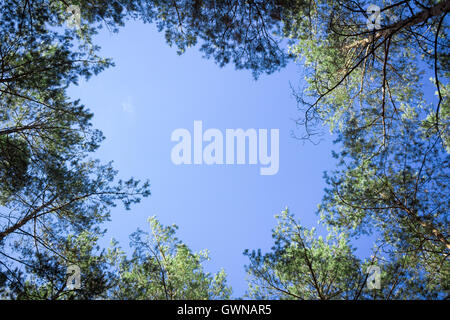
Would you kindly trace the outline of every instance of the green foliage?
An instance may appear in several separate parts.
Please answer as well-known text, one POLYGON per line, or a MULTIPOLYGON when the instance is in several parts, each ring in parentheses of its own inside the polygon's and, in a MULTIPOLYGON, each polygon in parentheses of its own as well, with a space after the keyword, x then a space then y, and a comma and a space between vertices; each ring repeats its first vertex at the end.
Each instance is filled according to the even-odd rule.
POLYGON ((339 169, 326 177, 329 186, 320 208, 321 217, 326 223, 343 228, 355 236, 362 234, 379 235, 380 254, 384 253, 386 259, 402 261, 401 267, 409 272, 422 272, 420 279, 424 282, 429 292, 444 294, 449 289, 450 265, 448 259, 449 242, 448 237, 448 213, 450 209, 448 199, 450 191, 448 181, 448 172, 450 157, 443 148, 435 148, 440 139, 435 136, 433 140, 423 139, 424 132, 415 119, 407 119, 398 127, 394 136, 390 138, 389 145, 381 152, 375 152, 376 144, 366 140, 365 136, 347 128, 342 139, 345 146, 351 143, 351 147, 345 147, 339 156, 340 162, 339 169))
POLYGON ((66 238, 61 237, 54 242, 53 247, 34 252, 29 249, 23 249, 24 253, 28 253, 30 255, 26 262, 26 268, 24 273, 18 272, 14 274, 15 279, 10 282, 8 296, 4 298, 23 300, 58 300, 101 299, 106 297, 107 290, 116 283, 114 275, 110 270, 109 257, 105 250, 101 250, 97 244, 98 236, 103 233, 96 233, 82 232, 76 236, 70 235, 66 238), (81 268, 81 280, 82 286, 78 289, 72 289, 68 288, 67 283, 68 278, 67 271, 67 267, 74 264, 81 268))
POLYGON ((150 234, 140 230, 131 235, 131 246, 135 248, 132 258, 128 259, 121 254, 115 259, 115 263, 119 265, 119 285, 113 290, 112 297, 122 299, 149 299, 153 300, 166 299, 184 299, 193 300, 216 299, 225 299, 230 298, 231 290, 226 283, 226 273, 222 270, 214 275, 204 272, 202 264, 209 260, 208 251, 194 253, 183 243, 175 237, 176 225, 164 227, 153 216, 149 220, 151 230, 150 234))
POLYGON ((245 253, 251 262, 246 268, 249 275, 249 294, 251 298, 262 299, 353 299, 360 295, 366 278, 360 267, 360 261, 355 257, 351 246, 345 233, 339 232, 335 229, 330 231, 326 239, 320 237, 316 238, 316 233, 314 229, 308 230, 303 227, 296 221, 292 214, 286 209, 277 217, 278 223, 273 232, 274 244, 271 252, 263 255, 260 250, 251 252, 247 250, 245 253))
MULTIPOLYGON (((377 238, 373 255, 383 267, 383 288, 374 295, 354 294, 357 283, 350 286, 340 285, 347 298, 419 299, 428 298, 448 298, 450 278, 450 265, 448 259, 450 247, 448 220, 449 204, 449 129, 448 78, 449 74, 447 36, 449 26, 445 17, 450 9, 448 1, 404 1, 392 4, 383 13, 382 27, 370 31, 367 27, 366 1, 355 1, 349 4, 338 1, 299 2, 299 7, 292 7, 286 16, 284 32, 291 38, 291 51, 305 67, 306 86, 296 93, 302 115, 297 123, 303 131, 301 138, 314 140, 326 126, 335 134, 339 152, 334 154, 338 161, 337 169, 324 175, 329 186, 318 209, 322 222, 351 238, 367 235, 377 238), (424 83, 431 72, 431 82, 436 88, 436 95, 432 96, 424 83), (310 3, 307 11, 300 3, 310 3), (397 19, 388 18, 389 10, 397 19)), ((343 299, 342 295, 318 295, 324 288, 320 284, 301 292, 305 285, 300 276, 285 281, 286 273, 305 265, 304 261, 286 262, 281 259, 287 246, 276 243, 273 253, 262 256, 250 254, 250 272, 258 282, 265 283, 260 292, 251 287, 252 295, 272 295, 277 289, 268 289, 267 279, 271 280, 277 288, 288 288, 288 293, 278 293, 277 297, 343 299), (254 270, 279 271, 283 263, 287 264, 286 271, 266 279, 254 270)), ((274 235, 276 239, 287 237, 293 243, 300 241, 284 230, 281 236, 277 231, 274 235)), ((311 256, 315 256, 317 246, 314 241, 306 247, 311 256)), ((320 269, 310 268, 306 277, 321 276, 320 269)), ((305 252, 298 252, 295 256, 306 257, 305 252)))
POLYGON ((299 224, 287 208, 280 215, 276 216, 278 223, 273 232, 274 245, 269 253, 262 254, 261 250, 253 251, 246 250, 245 254, 249 259, 250 263, 246 267, 248 274, 249 287, 248 294, 250 298, 258 299, 335 300, 398 299, 438 299, 444 297, 448 282, 448 265, 441 259, 439 269, 432 270, 423 266, 423 260, 420 256, 397 250, 391 250, 387 252, 380 246, 375 246, 373 255, 363 260, 357 258, 350 242, 349 233, 338 227, 328 227, 326 239, 316 235, 316 229, 308 230, 299 224), (366 269, 370 266, 380 266, 380 289, 369 290, 367 286, 368 274, 366 269), (443 274, 447 279, 442 279, 443 274))
POLYGON ((178 53, 183 53, 186 49, 195 45, 200 40, 200 49, 207 58, 213 58, 221 67, 231 62, 239 69, 251 69, 256 78, 260 73, 271 73, 286 65, 289 56, 279 47, 281 40, 280 33, 281 17, 283 9, 282 4, 289 1, 260 0, 246 1, 216 1, 182 0, 173 2, 163 1, 145 1, 146 9, 144 15, 146 21, 155 21, 160 31, 164 31, 166 39, 169 45, 175 45, 178 49, 178 53))
POLYGON ((68 99, 66 88, 113 65, 111 60, 100 57, 92 38, 104 25, 114 32, 130 18, 154 23, 164 32, 168 44, 176 46, 180 54, 196 44, 207 58, 213 58, 221 67, 231 62, 239 69, 250 69, 255 77, 278 70, 293 56, 304 65, 306 86, 295 93, 302 113, 297 123, 303 130, 301 137, 313 139, 327 128, 336 134, 338 167, 325 175, 328 186, 319 210, 322 221, 328 228, 328 237, 323 239, 298 224, 287 210, 282 213, 273 234, 275 244, 271 252, 263 255, 260 251, 246 252, 249 260, 250 297, 290 299, 367 299, 448 298, 450 278, 448 217, 450 128, 448 47, 447 42, 449 1, 400 1, 384 8, 381 28, 372 30, 367 29, 367 1, 331 1, 277 0, 225 1, 179 0, 175 1, 125 0, 109 1, 5 0, 0 2, 0 292, 3 297, 21 299, 227 299, 231 294, 223 271, 213 276, 203 271, 202 263, 209 258, 206 252, 194 253, 175 237, 175 227, 164 227, 154 219, 150 219, 152 234, 138 231, 132 235, 133 256, 129 259, 115 243, 106 251, 97 246, 97 240, 105 232, 98 225, 108 220, 111 208, 121 201, 127 209, 150 194, 148 182, 115 180, 117 173, 112 166, 90 158, 103 139, 102 133, 90 126, 93 114, 79 102, 68 99), (365 234, 376 237, 372 256, 363 260, 356 257, 351 245, 351 240, 365 234), (81 266, 84 286, 79 290, 67 290, 65 269, 69 263, 81 266), (373 263, 382 267, 382 289, 370 292, 365 286, 366 268, 373 263), (80 25, 67 27, 69 5, 77 5, 80 10, 80 25), (289 43, 289 53, 283 50, 283 40, 289 43), (435 87, 436 95, 430 95, 430 86, 435 87))
MULTIPOLYGON (((87 243, 94 241, 85 237, 95 237, 101 234, 98 225, 108 220, 111 208, 121 201, 126 208, 150 194, 148 182, 141 183, 133 179, 122 181, 115 179, 117 173, 110 164, 103 164, 89 157, 99 146, 103 138, 102 133, 91 126, 92 113, 78 101, 71 101, 66 94, 67 86, 76 83, 82 77, 88 78, 110 66, 111 62, 96 55, 97 48, 91 44, 91 35, 95 33, 100 17, 85 16, 92 25, 84 24, 78 29, 67 28, 64 19, 66 7, 58 1, 0 1, 0 49, 1 55, 0 96, 0 275, 3 284, 14 290, 16 298, 36 298, 61 297, 67 262, 75 255, 85 255, 84 260, 95 269, 95 257, 90 257, 89 249, 72 244, 72 238, 87 243), (33 274, 41 280, 33 285, 28 278, 33 274), (37 289, 33 292, 31 285, 37 289)), ((120 22, 117 13, 104 13, 101 18, 114 23, 120 22)), ((97 292, 93 283, 90 292, 83 293, 80 297, 88 298, 96 296, 97 292)))
POLYGON ((307 85, 298 95, 299 107, 305 112, 297 122, 303 125, 303 138, 313 138, 322 131, 317 126, 325 123, 338 134, 343 128, 352 128, 360 130, 374 137, 380 146, 384 146, 392 135, 391 129, 413 109, 420 115, 419 121, 424 121, 427 116, 433 117, 434 133, 448 134, 448 119, 445 115, 445 93, 442 87, 448 78, 447 47, 444 40, 448 31, 444 13, 449 9, 445 2, 427 1, 422 6, 408 2, 391 5, 389 11, 384 11, 383 22, 379 30, 370 31, 367 27, 368 16, 365 11, 370 2, 359 1, 347 6, 338 1, 313 1, 308 11, 292 11, 285 33, 292 39, 291 52, 304 63, 307 85), (428 105, 436 98, 424 93, 425 75, 435 71, 440 79, 440 107, 428 105), (387 18, 389 13, 396 15, 397 20, 387 18))
POLYGON ((138 230, 130 236, 134 252, 129 259, 114 240, 107 250, 99 247, 97 239, 105 233, 98 230, 94 232, 80 232, 77 236, 73 235, 52 239, 52 246, 36 251, 29 248, 22 248, 23 253, 29 255, 27 260, 23 262, 26 266, 24 272, 17 269, 13 274, 15 278, 11 279, 4 275, 0 280, 3 288, 0 292, 0 297, 7 299, 30 300, 41 300, 46 299, 59 300, 114 299, 152 300, 159 299, 226 299, 231 297, 231 289, 226 283, 226 275, 223 270, 213 275, 203 271, 203 264, 210 259, 206 251, 194 253, 183 243, 175 237, 176 226, 163 226, 154 217, 149 218, 151 234, 138 230), (70 289, 67 285, 68 280, 67 267, 71 265, 77 265, 81 272, 81 288, 70 289))
POLYGON ((25 141, 17 139, 13 140, 5 136, 0 136, 0 186, 5 189, 0 191, 0 204, 6 203, 9 196, 13 193, 24 187, 27 177, 30 153, 25 141))

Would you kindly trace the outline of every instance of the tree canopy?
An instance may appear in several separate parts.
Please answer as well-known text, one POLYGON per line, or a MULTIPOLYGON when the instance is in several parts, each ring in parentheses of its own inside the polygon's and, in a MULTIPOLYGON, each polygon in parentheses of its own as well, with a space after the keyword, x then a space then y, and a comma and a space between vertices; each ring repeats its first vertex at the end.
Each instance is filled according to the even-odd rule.
POLYGON ((325 175, 328 186, 318 212, 321 223, 330 230, 325 240, 302 226, 287 210, 283 212, 273 233, 275 244, 272 252, 248 251, 249 295, 258 298, 325 299, 364 299, 447 298, 450 280, 448 214, 450 137, 448 16, 450 1, 396 1, 381 7, 371 5, 371 1, 291 0, 206 1, 202 0, 117 0, 113 1, 3 0, 0 4, 0 287, 10 289, 9 297, 27 299, 76 299, 112 298, 129 299, 204 299, 229 298, 231 293, 222 271, 213 276, 203 271, 201 263, 207 259, 206 253, 193 253, 174 236, 175 227, 164 227, 155 219, 150 219, 152 235, 139 230, 130 237, 135 250, 131 258, 125 255, 115 242, 109 250, 98 247, 97 242, 104 232, 100 224, 108 220, 111 208, 121 201, 128 208, 150 194, 149 181, 119 180, 111 163, 105 164, 91 157, 104 138, 101 132, 92 127, 92 113, 80 101, 69 98, 66 88, 113 66, 113 60, 99 56, 93 37, 103 27, 115 32, 132 18, 156 25, 179 54, 194 46, 221 66, 231 63, 238 69, 249 69, 255 78, 264 73, 271 74, 293 61, 302 65, 305 76, 293 90, 299 109, 295 137, 317 142, 324 131, 329 129, 336 137, 338 167, 325 175), (364 288, 367 266, 372 264, 382 267, 383 288, 375 293, 364 288), (376 236, 371 258, 356 257, 351 241, 363 235, 376 236), (83 271, 83 289, 75 291, 66 287, 66 266, 77 263, 83 271))
MULTIPOLYGON (((369 234, 377 238, 373 255, 386 270, 381 280, 392 290, 387 294, 380 292, 382 298, 446 298, 449 286, 450 267, 448 259, 450 247, 448 228, 449 164, 449 126, 448 81, 449 73, 447 36, 449 23, 445 18, 450 8, 449 1, 400 1, 380 9, 378 19, 368 10, 369 2, 314 1, 306 10, 293 9, 283 29, 293 41, 290 50, 305 67, 306 84, 295 92, 301 113, 297 123, 301 131, 299 138, 315 140, 326 128, 335 133, 339 152, 333 153, 338 160, 338 168, 325 176, 328 186, 319 210, 322 222, 353 238, 369 234)), ((302 263, 286 262, 276 253, 277 260, 269 254, 263 260, 254 254, 249 258, 258 265, 269 263, 277 268, 285 263, 291 268, 301 268, 302 263)), ((317 298, 330 298, 323 294, 327 278, 314 287, 317 298)), ((308 250, 312 256, 327 253, 328 247, 316 249, 313 241, 308 250)), ((289 233, 280 235, 278 230, 274 235, 275 239, 289 237, 289 233)), ((251 267, 253 274, 262 267, 251 267)), ((287 273, 276 276, 279 282, 287 273)), ((315 272, 321 273, 311 268, 310 277, 315 272)), ((342 287, 346 294, 354 294, 342 287)), ((310 297, 303 293, 300 298, 310 297)))

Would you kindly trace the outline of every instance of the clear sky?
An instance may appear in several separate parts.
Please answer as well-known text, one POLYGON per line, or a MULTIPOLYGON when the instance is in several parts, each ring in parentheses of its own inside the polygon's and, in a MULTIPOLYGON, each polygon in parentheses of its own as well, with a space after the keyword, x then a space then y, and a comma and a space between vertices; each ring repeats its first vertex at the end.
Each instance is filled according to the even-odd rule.
POLYGON ((96 156, 105 162, 113 159, 121 177, 150 178, 152 195, 128 212, 119 206, 112 211, 112 221, 106 225, 108 232, 103 244, 107 245, 112 237, 116 238, 124 248, 128 248, 128 235, 138 228, 148 230, 147 217, 154 215, 164 224, 177 224, 180 228, 177 236, 195 251, 208 248, 212 259, 205 266, 207 271, 216 271, 223 267, 234 290, 234 297, 242 296, 247 288, 244 266, 248 261, 242 254, 245 249, 270 249, 272 243, 271 230, 275 225, 274 216, 288 205, 306 227, 317 226, 316 208, 322 197, 324 188, 323 171, 332 169, 335 163, 331 156, 332 136, 327 134, 318 146, 291 138, 291 131, 296 127, 293 121, 299 114, 289 84, 297 85, 302 77, 300 66, 293 63, 280 72, 254 81, 249 71, 236 71, 232 65, 221 69, 212 61, 204 59, 196 48, 191 48, 183 56, 178 56, 175 49, 166 44, 163 34, 158 33, 155 26, 131 22, 116 35, 105 30, 96 37, 96 41, 102 48, 101 55, 113 58, 116 66, 70 90, 71 97, 78 98, 95 113, 94 126, 103 131, 106 138, 96 156), (204 129, 216 128, 225 133, 225 129, 280 129, 280 165, 278 175, 264 176, 259 174, 259 165, 175 166, 171 160, 171 149, 177 143, 171 142, 171 132, 178 128, 187 128, 192 134, 194 120, 202 120, 204 129))

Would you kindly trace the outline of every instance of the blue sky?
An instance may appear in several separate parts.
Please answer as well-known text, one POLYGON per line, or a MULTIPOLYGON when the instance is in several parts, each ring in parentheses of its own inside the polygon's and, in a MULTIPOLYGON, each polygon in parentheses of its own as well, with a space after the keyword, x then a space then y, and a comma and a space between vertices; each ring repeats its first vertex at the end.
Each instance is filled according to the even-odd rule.
POLYGON ((235 297, 243 296, 247 287, 244 266, 248 262, 242 253, 247 248, 269 250, 272 244, 271 231, 275 224, 274 216, 288 205, 306 227, 317 226, 316 208, 322 197, 325 184, 322 178, 324 171, 332 169, 335 163, 331 156, 332 136, 327 134, 318 146, 291 138, 291 131, 296 127, 293 121, 299 114, 289 83, 296 85, 302 77, 300 66, 293 63, 280 72, 254 81, 249 71, 236 71, 232 65, 221 69, 212 61, 204 59, 199 51, 193 47, 180 57, 165 42, 163 34, 158 33, 155 26, 131 22, 116 35, 105 30, 96 37, 96 42, 102 47, 101 55, 113 58, 116 66, 70 90, 71 97, 80 99, 95 115, 93 122, 95 127, 103 131, 106 138, 96 156, 105 162, 112 159, 122 178, 132 177, 150 180, 152 196, 127 212, 120 207, 112 209, 112 222, 105 224, 109 231, 102 244, 107 245, 112 237, 116 238, 124 248, 128 248, 128 236, 138 228, 148 230, 147 217, 156 215, 163 224, 177 224, 180 228, 177 236, 195 251, 208 248, 212 259, 205 265, 206 270, 214 272, 223 267, 233 288, 235 297), (202 120, 204 129, 216 128, 225 133, 225 129, 280 129, 280 165, 278 175, 264 176, 259 174, 259 165, 176 166, 171 161, 171 149, 177 143, 171 142, 171 132, 180 127, 193 132, 193 120, 202 120))

